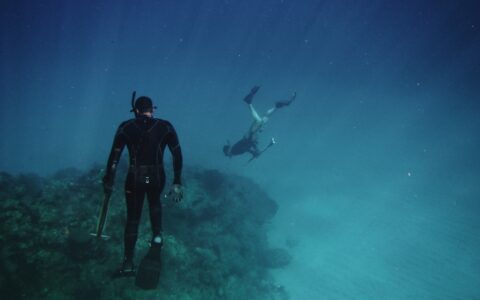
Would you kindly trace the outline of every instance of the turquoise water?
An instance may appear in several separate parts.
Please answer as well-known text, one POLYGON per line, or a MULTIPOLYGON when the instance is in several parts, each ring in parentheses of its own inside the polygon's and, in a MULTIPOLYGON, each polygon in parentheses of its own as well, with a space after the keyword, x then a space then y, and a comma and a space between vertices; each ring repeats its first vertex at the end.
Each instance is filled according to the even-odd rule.
POLYGON ((186 163, 240 174, 256 180, 279 204, 279 212, 269 226, 271 244, 288 248, 294 258, 288 266, 273 273, 293 299, 479 299, 480 287, 479 189, 480 69, 480 6, 474 1, 405 1, 398 3, 379 1, 215 1, 45 1, 3 1, 0 5, 1 38, 0 67, 0 133, 0 170, 12 173, 31 172, 47 175, 70 165, 85 170, 95 162, 105 164, 115 129, 121 121, 130 117, 130 92, 150 96, 158 107, 155 116, 170 120, 179 132, 186 163), (226 140, 234 141, 244 135, 252 119, 242 98, 256 84, 262 86, 253 103, 259 111, 266 111, 275 101, 286 99, 296 90, 298 101, 274 114, 261 136, 263 146, 274 136, 278 143, 255 162, 245 166, 248 157, 225 158, 221 150, 226 140))

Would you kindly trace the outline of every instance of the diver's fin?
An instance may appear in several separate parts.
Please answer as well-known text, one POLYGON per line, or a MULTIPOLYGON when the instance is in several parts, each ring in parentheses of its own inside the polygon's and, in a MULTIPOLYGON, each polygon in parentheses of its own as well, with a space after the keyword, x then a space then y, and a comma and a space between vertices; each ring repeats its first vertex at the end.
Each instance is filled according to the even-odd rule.
POLYGON ((142 260, 137 270, 136 274, 135 285, 143 289, 154 289, 157 287, 160 275, 161 267, 161 244, 153 243, 153 241, 146 255, 142 260))
POLYGON ((247 96, 245 96, 244 100, 247 104, 251 104, 253 100, 254 95, 256 94, 260 87, 261 86, 254 86, 251 90, 247 96))
POLYGON ((283 101, 277 101, 275 104, 275 106, 277 109, 280 108, 287 106, 289 106, 296 98, 296 92, 294 92, 292 96, 291 96, 289 100, 283 101))

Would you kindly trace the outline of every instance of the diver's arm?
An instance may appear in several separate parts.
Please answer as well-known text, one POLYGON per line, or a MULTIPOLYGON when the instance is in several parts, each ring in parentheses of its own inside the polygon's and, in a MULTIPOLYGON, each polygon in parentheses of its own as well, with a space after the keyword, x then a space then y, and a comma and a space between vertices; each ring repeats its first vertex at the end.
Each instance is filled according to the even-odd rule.
POLYGON ((166 141, 173 158, 173 163, 174 177, 173 184, 181 185, 181 175, 183 164, 183 158, 181 148, 179 142, 178 137, 175 130, 171 124, 168 124, 168 128, 169 132, 167 135, 166 141))
POLYGON ((126 138, 123 129, 124 123, 122 123, 117 130, 110 153, 108 160, 104 178, 103 179, 104 187, 107 189, 111 189, 113 185, 115 177, 116 169, 118 164, 124 147, 126 143, 126 138))
POLYGON ((174 176, 173 185, 171 189, 165 197, 171 196, 175 202, 180 202, 183 198, 183 188, 181 184, 181 175, 183 164, 183 160, 181 148, 179 142, 178 137, 172 125, 169 123, 167 124, 169 132, 167 133, 167 137, 166 141, 173 158, 173 162, 174 176))
POLYGON ((258 157, 260 153, 257 148, 251 148, 247 151, 252 155, 252 158, 254 158, 258 157))

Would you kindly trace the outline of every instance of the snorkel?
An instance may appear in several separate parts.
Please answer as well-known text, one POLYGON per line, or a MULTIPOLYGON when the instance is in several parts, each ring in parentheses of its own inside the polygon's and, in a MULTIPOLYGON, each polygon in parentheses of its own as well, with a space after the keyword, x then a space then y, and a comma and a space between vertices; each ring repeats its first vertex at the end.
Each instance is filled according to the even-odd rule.
POLYGON ((135 105, 136 91, 133 91, 131 101, 131 108, 132 106, 131 113, 132 111, 135 115, 136 118, 137 116, 137 110, 135 109, 135 105))

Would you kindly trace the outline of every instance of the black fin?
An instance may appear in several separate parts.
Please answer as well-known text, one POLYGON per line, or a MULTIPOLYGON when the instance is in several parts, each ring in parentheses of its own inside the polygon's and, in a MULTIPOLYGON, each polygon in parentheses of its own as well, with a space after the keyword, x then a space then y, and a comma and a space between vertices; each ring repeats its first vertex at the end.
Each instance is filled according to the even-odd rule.
POLYGON ((155 289, 157 286, 159 281, 161 269, 161 245, 153 243, 146 255, 142 260, 138 268, 135 281, 135 285, 143 289, 155 289))

